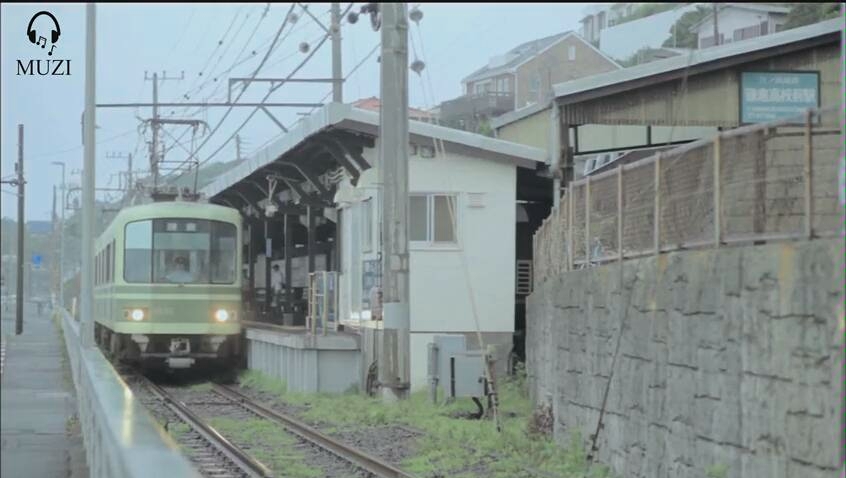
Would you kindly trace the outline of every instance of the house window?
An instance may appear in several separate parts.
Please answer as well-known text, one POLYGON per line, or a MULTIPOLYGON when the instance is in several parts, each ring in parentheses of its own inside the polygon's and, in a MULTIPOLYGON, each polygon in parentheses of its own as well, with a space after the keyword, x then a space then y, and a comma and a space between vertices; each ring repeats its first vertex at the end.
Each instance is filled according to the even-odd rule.
POLYGON ((541 82, 540 73, 536 73, 531 79, 529 85, 529 98, 533 100, 538 98, 540 94, 540 86, 541 82))
POLYGON ((373 216, 372 199, 369 199, 362 202, 361 205, 362 244, 362 248, 363 252, 371 252, 373 249, 373 216))
POLYGON ((414 194, 410 196, 409 219, 409 240, 421 244, 457 244, 456 226, 457 220, 457 199, 455 195, 433 194, 414 194))
POLYGON ((568 47, 568 60, 571 61, 575 61, 576 57, 576 46, 572 45, 568 47))

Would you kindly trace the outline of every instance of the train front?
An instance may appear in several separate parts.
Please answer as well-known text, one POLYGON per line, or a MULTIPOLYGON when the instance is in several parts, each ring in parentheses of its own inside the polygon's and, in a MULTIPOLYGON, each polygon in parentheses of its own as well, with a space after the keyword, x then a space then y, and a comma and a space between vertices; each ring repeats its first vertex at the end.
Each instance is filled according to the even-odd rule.
POLYGON ((233 217, 223 220, 188 218, 157 218, 127 223, 125 230, 125 248, 124 279, 127 287, 135 290, 120 291, 118 302, 125 318, 118 324, 116 332, 128 335, 139 358, 146 363, 163 363, 172 368, 187 368, 199 361, 234 362, 240 355, 240 323, 241 301, 239 265, 240 227, 233 217))

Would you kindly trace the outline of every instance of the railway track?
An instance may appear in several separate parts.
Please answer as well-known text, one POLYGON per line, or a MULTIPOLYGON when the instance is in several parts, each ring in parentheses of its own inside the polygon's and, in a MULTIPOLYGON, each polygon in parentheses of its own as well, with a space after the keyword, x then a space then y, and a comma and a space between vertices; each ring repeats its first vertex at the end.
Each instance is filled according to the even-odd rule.
MULTIPOLYGON (((187 424, 191 430, 187 433, 181 435, 177 440, 186 450, 189 457, 204 476, 219 478, 241 477, 255 478, 273 477, 271 470, 222 436, 202 419, 196 415, 184 404, 175 399, 166 391, 145 377, 141 376, 134 376, 135 380, 148 390, 170 413, 165 413, 168 424, 175 422, 181 422, 187 424)), ((157 406, 157 410, 160 414, 163 410, 157 406)), ((152 403, 145 403, 149 408, 152 403)))
MULTIPOLYGON (((269 477, 274 476, 271 470, 224 437, 190 409, 190 405, 175 398, 166 390, 144 377, 132 377, 153 395, 152 403, 144 404, 161 414, 162 408, 167 410, 165 418, 169 423, 180 422, 187 424, 192 430, 178 437, 178 441, 188 451, 188 455, 204 476, 219 478, 238 477, 269 477)), ((213 383, 210 392, 227 403, 262 419, 270 421, 309 444, 362 470, 372 476, 387 478, 413 478, 413 476, 391 464, 337 440, 292 417, 253 400, 232 387, 213 383)), ((276 470, 281 474, 285 470, 276 470)))
POLYGON ((255 401, 231 387, 222 385, 214 384, 211 389, 219 395, 228 399, 256 415, 274 422, 303 439, 359 467, 376 476, 386 478, 413 478, 413 476, 386 462, 345 444, 324 434, 304 423, 288 415, 276 411, 265 405, 255 401))

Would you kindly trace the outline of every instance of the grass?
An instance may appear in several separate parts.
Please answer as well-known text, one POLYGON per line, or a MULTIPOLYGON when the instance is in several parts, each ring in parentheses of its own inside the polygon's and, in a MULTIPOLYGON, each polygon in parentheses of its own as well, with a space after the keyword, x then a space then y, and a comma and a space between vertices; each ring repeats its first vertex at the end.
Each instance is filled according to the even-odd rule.
POLYGON ((202 392, 211 391, 212 389, 212 384, 209 382, 204 382, 195 384, 189 386, 188 389, 192 391, 202 392))
POLYGON ((434 405, 428 401, 426 392, 415 393, 406 401, 387 403, 358 394, 337 395, 289 393, 283 382, 268 377, 257 371, 246 371, 241 378, 241 385, 273 394, 285 403, 306 407, 301 417, 308 421, 330 427, 362 427, 398 424, 406 425, 425 431, 426 435, 418 439, 414 456, 402 464, 406 470, 421 477, 445 476, 470 478, 478 476, 512 478, 536 476, 598 478, 610 476, 607 468, 588 464, 577 434, 573 436, 569 445, 564 448, 547 437, 531 435, 527 431, 532 408, 527 396, 524 377, 501 381, 499 388, 502 432, 497 434, 492 421, 457 419, 450 416, 456 413, 476 411, 476 406, 468 399, 460 399, 448 405, 434 405))
POLYGON ((189 432, 191 429, 189 425, 180 422, 178 423, 168 424, 168 432, 177 443, 182 435, 189 432))
POLYGON ((717 464, 709 467, 706 471, 706 476, 709 478, 726 478, 728 472, 729 466, 724 464, 717 464))
POLYGON ((317 478, 321 475, 321 471, 304 463, 304 455, 296 449, 297 439, 287 433, 281 432, 278 425, 263 419, 236 420, 227 418, 217 417, 210 420, 210 424, 224 436, 238 444, 266 466, 277 473, 284 473, 284 476, 292 478, 317 478))

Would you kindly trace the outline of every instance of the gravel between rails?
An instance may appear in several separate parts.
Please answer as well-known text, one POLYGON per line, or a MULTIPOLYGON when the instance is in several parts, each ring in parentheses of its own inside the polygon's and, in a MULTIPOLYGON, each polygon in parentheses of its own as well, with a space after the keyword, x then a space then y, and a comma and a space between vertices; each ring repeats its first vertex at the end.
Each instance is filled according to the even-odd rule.
POLYGON ((324 433, 349 445, 354 446, 366 453, 402 468, 402 461, 415 456, 417 439, 425 433, 403 425, 395 425, 363 427, 352 426, 342 427, 328 426, 324 423, 317 423, 306 420, 302 416, 308 407, 292 405, 284 402, 277 395, 248 387, 236 385, 237 390, 254 400, 265 404, 269 407, 282 413, 288 414, 306 423, 324 433))
MULTIPOLYGON (((164 386, 163 388, 176 399, 184 403, 201 418, 208 420, 215 418, 224 418, 238 421, 251 420, 264 420, 226 398, 210 390, 180 387, 164 386)), ((303 464, 314 470, 320 470, 320 476, 327 478, 363 478, 372 476, 371 474, 350 463, 344 459, 326 451, 311 443, 285 431, 280 425, 273 428, 291 436, 295 441, 294 448, 303 455, 303 464)), ((259 449, 268 454, 272 454, 279 451, 256 440, 247 443, 238 437, 226 436, 230 441, 248 452, 254 449, 259 449)), ((288 476, 284 470, 273 470, 277 476, 288 476)), ((270 467, 270 463, 264 464, 270 467)))
POLYGON ((139 401, 148 409, 155 419, 167 429, 181 423, 186 427, 184 433, 170 433, 185 454, 203 476, 212 477, 249 477, 239 467, 217 451, 211 444, 207 442, 196 432, 192 430, 179 419, 177 415, 136 378, 131 376, 124 376, 125 380, 139 401))

